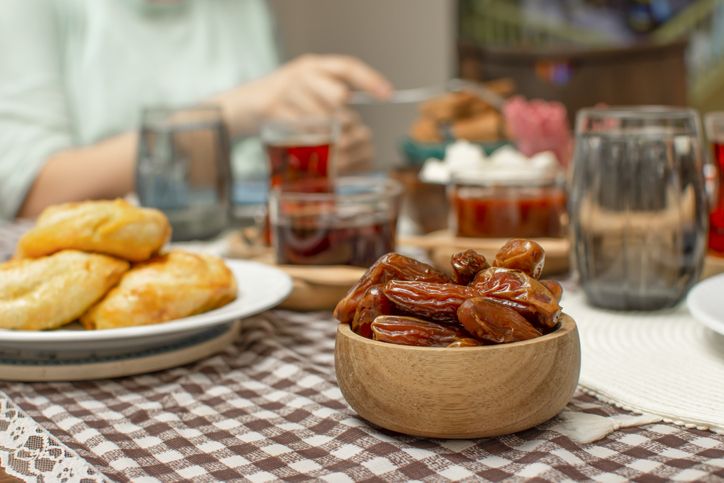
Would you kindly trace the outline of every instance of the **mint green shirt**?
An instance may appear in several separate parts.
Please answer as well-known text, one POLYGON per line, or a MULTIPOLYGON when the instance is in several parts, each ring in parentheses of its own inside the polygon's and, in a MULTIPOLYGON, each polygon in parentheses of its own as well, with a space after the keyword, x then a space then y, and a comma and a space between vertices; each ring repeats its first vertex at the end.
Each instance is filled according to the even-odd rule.
MULTIPOLYGON (((149 105, 183 106, 266 74, 277 65, 273 30, 266 3, 258 0, 3 0, 0 16, 0 219, 14 217, 34 179, 48 157, 59 150, 93 144, 105 138, 137 128, 142 108, 149 105)), ((250 139, 236 144, 233 153, 235 172, 257 172, 263 159, 258 142, 250 139)))

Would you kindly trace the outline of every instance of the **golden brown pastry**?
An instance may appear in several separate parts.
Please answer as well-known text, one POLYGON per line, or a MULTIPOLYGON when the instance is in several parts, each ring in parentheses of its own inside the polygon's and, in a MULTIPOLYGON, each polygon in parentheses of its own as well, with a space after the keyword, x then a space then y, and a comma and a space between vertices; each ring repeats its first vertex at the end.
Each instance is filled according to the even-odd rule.
POLYGON ((24 235, 18 244, 16 258, 34 258, 51 254, 64 249, 72 249, 105 254, 131 261, 144 261, 157 252, 169 239, 171 231, 167 218, 160 211, 152 209, 138 208, 123 200, 119 199, 112 201, 92 201, 62 204, 46 208, 38 219, 36 226, 24 235))
POLYGON ((138 264, 125 274, 118 286, 113 289, 96 305, 80 318, 86 329, 103 329, 154 324, 201 313, 222 306, 235 299, 237 291, 235 280, 232 273, 220 258, 212 256, 175 250, 138 264))
POLYGON ((451 122, 457 119, 463 118, 469 115, 470 104, 478 98, 474 94, 464 91, 458 92, 450 92, 428 100, 422 103, 419 108, 421 115, 438 123, 445 122, 451 122))
POLYGON ((412 124, 409 135, 413 139, 417 141, 430 143, 442 141, 441 131, 435 121, 424 117, 420 118, 412 124))
POLYGON ((451 130, 455 138, 471 141, 485 142, 494 141, 501 138, 503 127, 503 121, 500 115, 491 111, 491 112, 473 117, 456 121, 452 126, 451 130))
POLYGON ((510 78, 501 78, 493 80, 487 81, 484 84, 486 88, 496 93, 501 96, 506 97, 511 96, 515 92, 516 88, 515 81, 510 78))
POLYGON ((40 330, 57 328, 76 319, 101 298, 112 287, 117 283, 129 267, 128 262, 102 255, 90 254, 72 250, 65 250, 49 256, 36 259, 14 260, 0 265, 0 327, 7 329, 40 330))

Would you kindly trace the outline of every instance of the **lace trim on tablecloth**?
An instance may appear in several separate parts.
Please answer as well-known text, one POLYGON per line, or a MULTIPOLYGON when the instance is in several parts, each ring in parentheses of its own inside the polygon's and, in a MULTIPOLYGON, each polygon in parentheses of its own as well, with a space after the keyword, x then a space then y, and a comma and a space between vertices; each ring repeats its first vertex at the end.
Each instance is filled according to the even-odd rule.
POLYGON ((0 392, 0 465, 7 474, 24 480, 45 481, 81 482, 86 483, 109 481, 82 458, 64 445, 45 430, 13 403, 9 399, 4 393, 0 392))

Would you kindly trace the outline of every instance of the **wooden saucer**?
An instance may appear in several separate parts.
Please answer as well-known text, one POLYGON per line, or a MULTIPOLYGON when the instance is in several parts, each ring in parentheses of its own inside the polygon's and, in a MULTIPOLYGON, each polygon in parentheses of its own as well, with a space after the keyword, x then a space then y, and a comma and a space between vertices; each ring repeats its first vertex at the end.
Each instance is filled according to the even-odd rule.
POLYGON ((292 293, 279 307, 283 309, 303 311, 332 310, 338 302, 365 272, 366 268, 347 266, 314 266, 292 265, 277 265, 274 260, 274 256, 270 247, 250 246, 241 233, 234 233, 229 236, 226 256, 234 258, 244 258, 275 266, 291 276, 293 281, 292 293))

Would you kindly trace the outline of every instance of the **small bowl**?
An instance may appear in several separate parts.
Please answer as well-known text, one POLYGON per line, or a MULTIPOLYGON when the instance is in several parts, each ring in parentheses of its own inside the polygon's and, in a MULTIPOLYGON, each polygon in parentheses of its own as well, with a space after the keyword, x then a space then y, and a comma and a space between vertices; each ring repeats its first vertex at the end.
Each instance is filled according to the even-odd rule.
POLYGON ((272 188, 269 197, 269 204, 271 239, 277 263, 281 265, 306 265, 310 266, 349 265, 367 268, 384 254, 394 250, 403 187, 396 180, 384 177, 369 176, 364 177, 342 177, 332 180, 300 180, 272 188))
POLYGON ((451 230, 457 237, 482 238, 556 238, 566 236, 568 220, 565 188, 562 178, 556 176, 547 178, 539 178, 532 173, 533 177, 526 179, 518 179, 509 176, 495 179, 474 176, 469 173, 452 177, 448 190, 450 213, 451 230))
POLYGON ((577 328, 573 319, 564 314, 557 330, 539 338, 521 342, 473 348, 437 348, 406 346, 370 340, 356 334, 345 324, 339 324, 336 337, 335 364, 338 384, 346 400, 359 416, 380 427, 409 435, 435 438, 456 439, 490 437, 513 433, 533 427, 557 415, 570 400, 577 385, 580 368, 580 346, 577 328))

